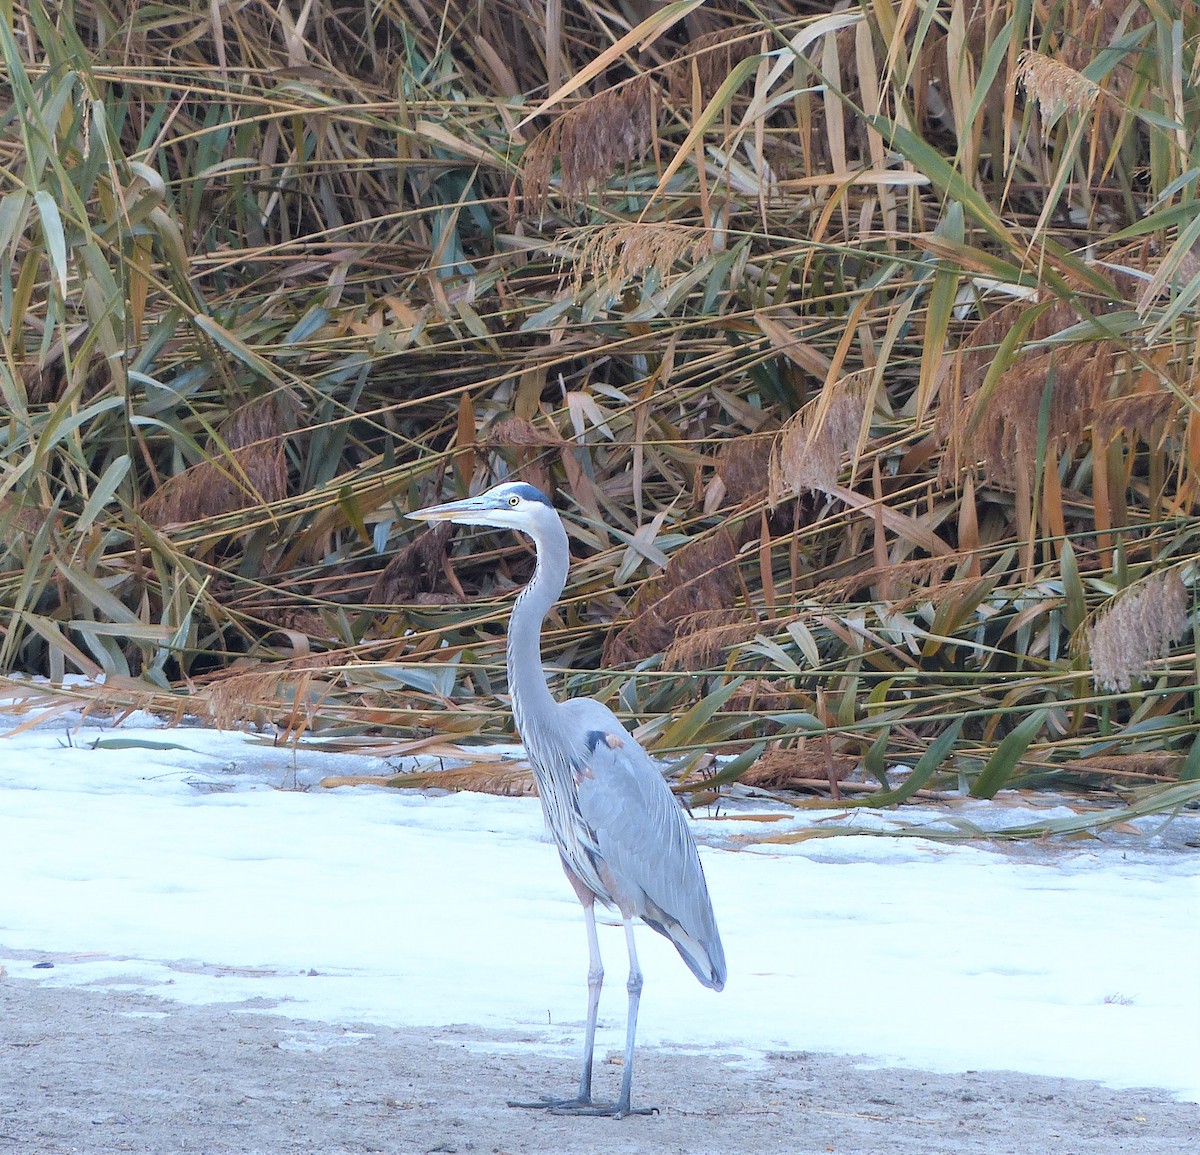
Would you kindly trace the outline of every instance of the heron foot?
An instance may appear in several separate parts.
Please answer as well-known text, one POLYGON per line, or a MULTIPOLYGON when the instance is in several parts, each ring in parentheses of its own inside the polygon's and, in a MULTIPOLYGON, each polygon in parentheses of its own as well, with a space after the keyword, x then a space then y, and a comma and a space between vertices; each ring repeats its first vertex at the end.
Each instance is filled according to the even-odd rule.
POLYGON ((590 1100, 577 1096, 570 1099, 556 1099, 548 1096, 532 1102, 508 1101, 508 1106, 517 1108, 545 1110, 548 1114, 621 1118, 631 1115, 655 1115, 660 1113, 658 1107, 632 1107, 627 1103, 616 1102, 606 1103, 596 1103, 590 1100))
POLYGON ((614 1103, 585 1105, 563 1109, 550 1109, 549 1114, 606 1117, 620 1119, 632 1115, 642 1115, 646 1116, 659 1114, 659 1109, 653 1106, 647 1107, 632 1107, 627 1104, 614 1103))
POLYGON ((568 1109, 573 1107, 590 1106, 592 1100, 579 1097, 568 1099, 558 1099, 548 1096, 544 1096, 535 1101, 517 1101, 511 1100, 507 1101, 507 1106, 514 1108, 531 1109, 541 1109, 549 1111, 557 1109, 568 1109))

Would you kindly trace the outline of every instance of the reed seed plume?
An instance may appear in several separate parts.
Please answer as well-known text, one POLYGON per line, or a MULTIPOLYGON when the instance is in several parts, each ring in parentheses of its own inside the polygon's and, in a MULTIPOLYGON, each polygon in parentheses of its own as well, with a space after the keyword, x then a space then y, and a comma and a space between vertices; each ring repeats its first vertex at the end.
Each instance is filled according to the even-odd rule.
POLYGON ((730 613, 737 590, 735 542, 727 532, 718 532, 697 540, 675 552, 663 572, 643 585, 633 603, 633 619, 606 641, 605 663, 620 664, 663 652, 683 633, 715 625, 712 614, 730 614, 719 621, 722 626, 735 620, 745 622, 744 612, 730 613))
POLYGON ((212 457, 170 478, 144 503, 142 512, 147 521, 159 526, 192 522, 282 500, 287 494, 286 427, 282 405, 272 396, 242 405, 218 428, 219 441, 209 447, 212 457))
POLYGON ((1041 119, 1043 137, 1048 136, 1050 129, 1068 111, 1079 114, 1089 111, 1098 97, 1099 89, 1095 83, 1065 63, 1029 49, 1022 52, 1018 62, 1016 78, 1022 85, 1028 97, 1037 102, 1041 119))
POLYGON ((663 670, 697 670, 710 668, 724 651, 737 644, 749 641, 760 632, 761 626, 756 616, 747 617, 744 611, 737 609, 699 611, 676 622, 676 635, 663 652, 662 665, 663 670))
MULTIPOLYGON (((1081 72, 1118 39, 1129 36, 1152 21, 1152 15, 1147 4, 1131 4, 1126 0, 1073 0, 1061 16, 1062 27, 1070 31, 1062 39, 1059 49, 1061 60, 1070 69, 1081 72)), ((1138 81, 1138 71, 1129 65, 1137 53, 1114 61, 1103 77, 1094 129, 1094 155, 1102 157, 1108 154, 1121 129, 1138 81)))
MULTIPOLYGON (((1048 383, 1050 388, 1046 450, 1061 452, 1081 442, 1094 419, 1103 414, 1112 393, 1124 386, 1126 361, 1116 343, 1100 341, 1021 353, 1008 362, 985 394, 981 391, 994 367, 1003 338, 1018 324, 1027 325, 1027 341, 1038 342, 1084 320, 1081 312, 1066 301, 1039 297, 1006 305, 978 325, 956 355, 942 363, 941 400, 936 422, 937 435, 947 443, 940 470, 943 481, 957 477, 962 469, 987 469, 1008 485, 1021 473, 1030 476, 1036 461, 1039 413, 1048 383), (1030 323, 1026 315, 1032 307, 1039 310, 1030 323)), ((1091 303, 1096 315, 1126 307, 1139 282, 1130 276, 1115 277, 1111 299, 1091 303)), ((1138 406, 1153 407, 1161 402, 1139 402, 1138 406)))
POLYGON ((942 363, 941 404, 938 412, 937 431, 940 437, 951 437, 953 447, 955 439, 961 435, 964 423, 970 412, 969 402, 983 385, 1003 338, 1019 323, 1026 324, 1025 315, 1032 307, 1045 305, 1028 327, 1030 341, 1039 341, 1076 323, 1080 318, 1079 313, 1067 302, 1055 300, 1048 303, 1040 296, 1028 301, 1016 301, 1000 308, 974 326, 960 350, 942 363))
POLYGON ((690 108, 693 101, 693 85, 698 77, 701 101, 707 103, 737 65, 743 60, 762 50, 763 44, 761 26, 745 25, 738 27, 718 29, 695 38, 686 48, 686 54, 671 63, 667 75, 667 85, 671 101, 677 108, 690 108))
POLYGON ((770 749, 764 752, 739 780, 746 785, 767 789, 803 789, 817 783, 838 783, 849 777, 858 766, 860 759, 852 755, 828 752, 818 744, 801 739, 800 744, 794 748, 770 749))
POLYGON ((989 396, 976 399, 969 424, 974 430, 966 435, 966 457, 983 465, 993 477, 1011 483, 1020 471, 1032 476, 1037 460, 1040 411, 1047 388, 1050 394, 1046 428, 1046 453, 1058 455, 1080 443, 1116 371, 1118 351, 1110 342, 1076 346, 1022 357, 998 379, 989 396))
POLYGON ((397 774, 383 781, 384 785, 401 789, 442 790, 452 792, 467 791, 509 797, 528 797, 536 793, 532 771, 504 764, 477 762, 469 765, 397 774))
POLYGON ((1123 434, 1132 441, 1139 438, 1155 447, 1162 442, 1172 416, 1185 410, 1179 398, 1169 390, 1156 390, 1108 399, 1099 405, 1093 417, 1093 440, 1098 446, 1108 445, 1118 434, 1123 434))
POLYGON ((615 170, 645 158, 654 140, 656 85, 647 74, 620 86, 603 90, 558 117, 527 149, 519 176, 526 209, 535 214, 545 210, 552 190, 554 159, 559 159, 559 191, 568 208, 583 202, 594 187, 602 191, 615 170))
POLYGON ((608 287, 614 294, 625 281, 653 269, 661 279, 666 277, 678 262, 696 264, 711 253, 712 235, 706 229, 655 222, 647 223, 635 222, 630 224, 608 225, 588 231, 578 245, 574 259, 574 291, 578 294, 586 281, 590 279, 608 287))
POLYGON ((434 592, 446 559, 446 547, 455 527, 450 522, 440 522, 431 525, 397 553, 379 575, 367 596, 367 604, 384 605, 413 603, 434 592))
POLYGON ((899 613, 909 612, 922 602, 937 605, 950 598, 961 595, 963 583, 946 580, 947 571, 956 564, 953 556, 916 558, 881 566, 874 566, 819 583, 812 589, 811 598, 814 603, 824 605, 851 602, 864 596, 864 592, 884 581, 891 583, 894 598, 892 609, 899 613), (901 596, 901 591, 907 588, 914 592, 901 596))
POLYGON ((1107 691, 1127 692, 1134 683, 1151 678, 1150 664, 1167 656, 1172 645, 1183 637, 1189 626, 1189 594, 1177 568, 1166 572, 1155 574, 1120 594, 1106 611, 1099 615, 1088 634, 1093 677, 1097 686, 1107 691))
POLYGON ((295 675, 288 671, 273 670, 258 670, 221 677, 213 681, 200 693, 193 696, 195 712, 209 721, 216 729, 233 730, 247 723, 262 722, 282 711, 286 700, 295 686, 295 675))
MULTIPOLYGON (((37 361, 27 362, 21 366, 20 376, 29 404, 38 405, 59 401, 72 385, 72 375, 77 379, 82 376, 80 395, 84 400, 91 400, 112 382, 112 370, 105 356, 96 350, 91 353, 85 364, 73 363, 69 373, 62 343, 60 339, 54 343, 44 357, 37 361)), ((72 359, 83 341, 85 334, 79 332, 69 344, 72 359)))
POLYGON ((716 473, 722 483, 724 491, 723 496, 726 503, 736 506, 752 498, 761 497, 767 490, 770 462, 773 451, 773 435, 744 435, 728 439, 724 444, 716 462, 716 473))
POLYGON ((1073 769, 1083 772, 1092 770, 1107 777, 1114 777, 1125 780, 1134 779, 1147 779, 1163 781, 1170 781, 1177 776, 1180 757, 1171 753, 1148 752, 1137 752, 1131 753, 1110 752, 1078 759, 1073 765, 1073 769))
POLYGON ((810 490, 829 492, 837 486, 843 462, 857 446, 865 413, 868 374, 853 374, 835 383, 828 394, 823 394, 809 403, 787 422, 778 436, 769 466, 768 503, 774 507, 787 499, 810 490))
POLYGON ((496 421, 488 430, 484 444, 490 447, 560 447, 566 443, 564 438, 555 430, 541 430, 527 419, 511 417, 496 421))

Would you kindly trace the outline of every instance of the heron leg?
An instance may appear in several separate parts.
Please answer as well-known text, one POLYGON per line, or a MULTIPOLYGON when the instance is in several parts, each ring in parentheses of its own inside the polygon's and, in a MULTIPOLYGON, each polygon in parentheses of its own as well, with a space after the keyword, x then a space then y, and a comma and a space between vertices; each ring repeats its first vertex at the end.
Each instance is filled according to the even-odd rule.
POLYGON ((632 919, 626 916, 624 923, 630 966, 627 984, 628 1002, 625 1052, 619 1096, 614 1113, 618 1118, 631 1114, 657 1114, 658 1108, 632 1108, 630 1104, 637 1022, 643 978, 637 956, 632 919))
POLYGON ((589 952, 588 989, 588 1009, 581 1075, 578 1095, 571 1099, 558 1099, 547 1097, 531 1102, 509 1101, 508 1105, 514 1107, 544 1109, 553 1112, 569 1113, 579 1109, 591 1109, 594 1105, 591 1098, 594 1046, 599 1004, 604 975, 597 934, 594 910, 594 900, 590 894, 580 898, 583 905, 589 952))
POLYGON ((552 1114, 624 1117, 633 1114, 658 1114, 658 1107, 634 1108, 630 1105, 633 1060, 638 1010, 643 979, 637 957, 631 916, 624 917, 624 922, 630 965, 627 989, 629 998, 623 1072, 618 1101, 608 1103, 594 1103, 591 1096, 594 1044, 600 995, 604 976, 597 936, 593 902, 583 900, 589 947, 588 998, 588 1014, 579 1094, 573 1099, 557 1099, 546 1097, 533 1102, 508 1101, 510 1107, 542 1109, 552 1114))
MULTIPOLYGON (((632 1107, 630 1103, 637 1019, 643 982, 643 977, 637 957, 631 916, 623 918, 630 964, 627 986, 628 1006, 624 1060, 619 1095, 614 1103, 594 1103, 581 1087, 581 1096, 575 1100, 559 1102, 547 1101, 536 1104, 517 1104, 543 1107, 553 1114, 599 1116, 609 1116, 620 1119, 630 1115, 658 1114, 658 1107, 632 1107)), ((599 990, 598 985, 590 1003, 592 1018, 589 1027, 584 1072, 584 1080, 590 1089, 591 1061, 595 1006, 598 1002, 599 990)), ((594 935, 594 919, 590 928, 590 935, 594 935)))
POLYGON ((583 1059, 578 1099, 581 1104, 590 1104, 594 1051, 594 1044, 604 972, 598 942, 593 903, 586 903, 584 909, 589 951, 588 991, 588 1010, 585 1034, 583 1059))

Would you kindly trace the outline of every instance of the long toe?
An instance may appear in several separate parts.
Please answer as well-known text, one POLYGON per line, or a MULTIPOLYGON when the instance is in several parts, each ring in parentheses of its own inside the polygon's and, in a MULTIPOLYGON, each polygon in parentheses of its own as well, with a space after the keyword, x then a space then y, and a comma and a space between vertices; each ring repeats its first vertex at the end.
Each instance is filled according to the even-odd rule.
POLYGON ((656 1107, 634 1107, 624 1104, 615 1102, 603 1104, 595 1103, 552 1107, 548 1113, 559 1115, 569 1115, 607 1117, 619 1119, 632 1115, 656 1115, 660 1110, 656 1107))
POLYGON ((515 1108, 545 1110, 548 1114, 621 1118, 631 1115, 654 1115, 659 1113, 658 1107, 632 1107, 628 1104, 619 1102, 596 1103, 589 1099, 577 1096, 569 1099, 559 1099, 551 1097, 543 1097, 533 1101, 507 1101, 507 1106, 515 1108))
POLYGON ((545 1096, 535 1101, 507 1101, 508 1107, 528 1109, 538 1109, 560 1113, 581 1113, 581 1109, 591 1108, 593 1105, 590 1099, 577 1096, 569 1099, 562 1099, 545 1096))

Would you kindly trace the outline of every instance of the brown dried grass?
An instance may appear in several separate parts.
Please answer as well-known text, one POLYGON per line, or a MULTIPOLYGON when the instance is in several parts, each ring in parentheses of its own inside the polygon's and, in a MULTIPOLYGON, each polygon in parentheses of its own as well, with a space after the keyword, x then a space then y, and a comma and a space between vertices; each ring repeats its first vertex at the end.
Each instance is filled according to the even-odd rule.
POLYGON ((793 711, 812 711, 817 707, 812 694, 800 689, 794 679, 784 678, 748 677, 729 700, 728 709, 733 712, 750 713, 769 716, 772 712, 793 711))
POLYGON ((675 635, 663 651, 662 668, 666 670, 698 670, 710 668, 729 647, 748 641, 758 633, 761 627, 756 618, 747 619, 745 612, 739 609, 701 611, 677 620, 674 624, 675 635))
POLYGON ((1141 439, 1153 446, 1160 442, 1172 417, 1183 412, 1184 407, 1176 394, 1167 390, 1157 390, 1137 393, 1108 399, 1100 403, 1092 416, 1092 433, 1094 442, 1099 448, 1106 445, 1122 433, 1131 440, 1141 439))
MULTIPOLYGON (((1140 419, 1170 407, 1167 401, 1113 402, 1131 380, 1128 357, 1116 342, 1098 341, 1022 353, 996 380, 986 396, 980 393, 1005 336, 1025 320, 1029 309, 1041 310, 1027 326, 1026 344, 1042 341, 1084 320, 1085 314, 1064 300, 1042 297, 1005 305, 975 327, 956 355, 943 362, 939 381, 941 401, 934 428, 947 447, 940 466, 943 481, 958 476, 964 468, 985 470, 996 482, 1011 486, 1019 475, 1031 479, 1036 460, 1039 414, 1046 385, 1052 378, 1046 454, 1064 452, 1080 444, 1095 421, 1111 417, 1108 428, 1123 414, 1140 419)), ((1117 274, 1109 300, 1091 300, 1092 313, 1099 315, 1127 307, 1142 283, 1129 274, 1117 274)), ((1143 245, 1124 254, 1126 260, 1143 268, 1154 258, 1150 245, 1143 245)))
POLYGON ((980 463, 992 479, 1003 484, 1014 484, 1018 471, 1032 478, 1038 452, 1039 414, 1047 387, 1050 393, 1045 452, 1056 457, 1080 444, 1106 392, 1111 388, 1121 360, 1120 349, 1109 341, 1026 355, 999 378, 987 402, 974 409, 970 423, 975 427, 965 436, 962 451, 967 460, 980 463))
POLYGON ((760 25, 740 25, 735 27, 721 28, 697 37, 687 46, 686 55, 672 62, 667 71, 666 84, 672 104, 679 108, 692 108, 696 94, 695 87, 699 83, 699 98, 702 103, 708 102, 739 63, 762 50, 764 39, 760 25))
POLYGON ((604 226, 587 232, 577 249, 574 259, 573 289, 578 294, 588 279, 616 288, 631 277, 641 276, 653 268, 664 280, 678 262, 696 264, 711 254, 712 234, 706 229, 655 222, 649 223, 634 222, 604 226))
MULTIPOLYGON (((0 496, 0 529, 3 533, 5 545, 11 544, 14 537, 32 537, 42 529, 49 515, 49 511, 33 499, 33 495, 28 493, 20 497, 10 493, 0 496)), ((63 522, 62 512, 58 512, 55 517, 60 526, 63 522)))
POLYGON ((526 447, 558 448, 568 443, 556 430, 541 430, 527 419, 512 417, 499 420, 492 424, 486 435, 484 445, 495 448, 526 447))
POLYGON ((504 763, 475 762, 465 766, 399 774, 383 780, 382 784, 403 789, 442 790, 453 792, 469 791, 512 797, 527 797, 537 793, 532 771, 504 763))
POLYGON ((732 438, 725 442, 717 456, 715 471, 723 486, 725 501, 735 506, 764 497, 767 493, 771 458, 775 447, 775 434, 767 436, 748 435, 732 438))
POLYGON ((849 777, 858 767, 860 759, 854 755, 829 752, 822 744, 802 740, 796 748, 766 750, 739 779, 742 784, 767 789, 812 789, 815 783, 827 782, 831 787, 849 777))
POLYGON ((724 528, 681 548, 675 553, 662 573, 642 585, 632 604, 633 619, 606 640, 604 658, 605 664, 620 664, 663 653, 683 634, 715 626, 712 614, 729 614, 728 625, 740 621, 745 629, 745 612, 731 610, 739 588, 736 571, 736 544, 730 532, 724 528))
MULTIPOLYGON (((80 396, 85 400, 91 400, 112 383, 112 373, 106 358, 100 351, 94 349, 83 365, 76 362, 69 365, 63 351, 63 342, 55 341, 43 360, 22 364, 20 376, 28 402, 32 405, 52 404, 62 399, 74 382, 82 377, 80 396)), ((72 343, 72 358, 87 333, 78 333, 72 343)))
POLYGON ((307 639, 332 640, 335 635, 326 618, 319 611, 300 605, 291 606, 266 603, 260 601, 247 603, 243 608, 245 613, 271 625, 297 639, 305 639, 301 647, 313 663, 324 663, 331 655, 309 654, 306 643, 307 639))
MULTIPOLYGON (((527 147, 518 177, 526 211, 538 214, 546 209, 552 191, 554 163, 558 159, 560 172, 558 191, 568 209, 583 202, 594 187, 601 192, 614 171, 645 158, 654 141, 655 129, 656 84, 650 76, 642 75, 617 87, 605 89, 563 113, 527 147)), ((510 215, 516 216, 516 205, 510 196, 510 215)))
POLYGON ((1177 755, 1162 753, 1139 752, 1128 754, 1112 753, 1089 756, 1070 763, 1070 769, 1074 772, 1094 772, 1105 776, 1126 779, 1146 779, 1158 781, 1173 781, 1177 779, 1182 758, 1177 755))
POLYGON ((407 546, 399 550, 377 578, 367 596, 368 605, 411 604, 434 592, 446 562, 446 548, 454 530, 452 523, 445 522, 434 524, 420 534, 407 546))
POLYGON ((1135 681, 1144 681, 1151 677, 1150 664, 1167 656, 1173 643, 1182 638, 1189 626, 1190 597, 1178 570, 1155 574, 1120 594, 1096 620, 1088 631, 1087 642, 1090 653, 1094 682, 1102 689, 1124 692, 1129 690, 1135 681))
POLYGON ((1027 48, 1020 54, 1015 78, 1024 88, 1028 97, 1037 103, 1042 124, 1043 137, 1047 137, 1054 124, 1068 111, 1077 115, 1089 110, 1094 105, 1099 93, 1098 85, 1065 63, 1027 48))
POLYGON ((208 446, 212 457, 168 479, 144 503, 142 512, 147 521, 158 526, 190 523, 281 500, 287 496, 286 423, 282 407, 272 395, 240 406, 218 429, 218 438, 208 446))
MULTIPOLYGON (((1130 5, 1127 0, 1072 0, 1063 27, 1072 30, 1061 42, 1060 57, 1063 65, 1078 74, 1102 51, 1111 44, 1119 32, 1128 33, 1146 25, 1153 18, 1144 5, 1130 5)), ((1134 69, 1122 59, 1108 72, 1099 91, 1100 101, 1093 100, 1096 116, 1094 137, 1089 157, 1103 160, 1109 154, 1118 131, 1136 79, 1134 69)))
POLYGON ((295 687, 296 675, 292 672, 276 667, 265 670, 261 667, 249 672, 238 672, 213 680, 200 692, 193 694, 191 700, 197 714, 205 718, 217 729, 226 730, 238 729, 247 724, 261 723, 283 710, 289 694, 295 687))
POLYGON ((921 601, 931 601, 936 604, 946 597, 960 592, 960 588, 975 585, 975 578, 961 583, 944 581, 947 571, 957 565, 961 559, 955 556, 943 556, 911 559, 882 566, 874 566, 824 581, 814 587, 810 595, 812 600, 825 606, 854 602, 873 586, 890 582, 892 596, 889 600, 890 608, 899 613, 906 612, 921 601), (906 586, 913 590, 908 596, 901 593, 906 586))
POLYGON ((825 393, 811 401, 788 421, 777 436, 768 471, 768 503, 775 507, 788 498, 813 490, 829 492, 837 486, 843 463, 856 450, 862 429, 870 374, 856 372, 827 387, 825 393))

